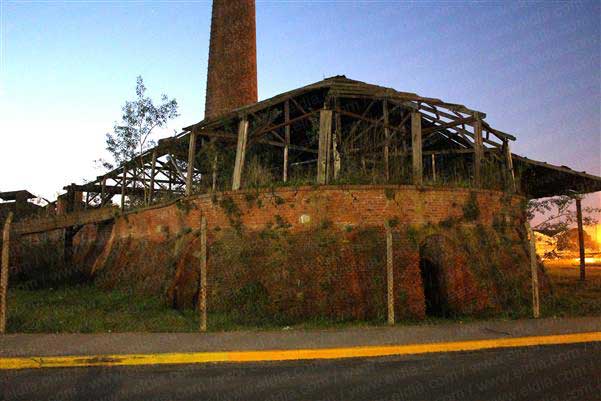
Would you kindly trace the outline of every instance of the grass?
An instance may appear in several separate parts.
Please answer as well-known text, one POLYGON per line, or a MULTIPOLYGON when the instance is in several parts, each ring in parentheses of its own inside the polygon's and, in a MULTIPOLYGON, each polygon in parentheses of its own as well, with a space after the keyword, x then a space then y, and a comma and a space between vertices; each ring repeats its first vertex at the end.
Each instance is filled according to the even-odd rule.
POLYGON ((543 317, 565 317, 588 316, 601 316, 601 266, 587 266, 586 273, 586 282, 579 282, 579 268, 573 266, 571 261, 569 262, 545 262, 546 270, 551 282, 553 295, 541 303, 541 313, 543 317))
POLYGON ((193 311, 178 311, 167 307, 154 297, 138 296, 119 291, 103 291, 91 285, 77 285, 68 287, 32 290, 10 289, 8 299, 8 319, 7 326, 8 332, 43 333, 70 332, 92 333, 101 332, 170 332, 193 331, 198 327, 197 319, 193 311))
MULTIPOLYGON (((114 332, 194 332, 198 330, 198 316, 195 310, 178 311, 169 307, 155 297, 137 295, 118 290, 104 291, 90 284, 55 288, 31 290, 10 288, 8 299, 8 317, 7 328, 9 333, 91 333, 114 332)), ((601 267, 588 267, 587 272, 587 281, 583 283, 579 282, 579 271, 575 267, 555 263, 547 265, 546 269, 552 285, 553 296, 542 300, 542 317, 601 316, 601 267)), ((288 329, 281 324, 263 322, 259 325, 239 324, 231 316, 223 314, 208 314, 209 331, 218 331, 270 329, 288 329)), ((384 325, 383 321, 356 321, 334 322, 328 319, 313 319, 290 327, 296 329, 317 329, 384 325)), ((407 320, 398 323, 407 325, 439 324, 476 321, 483 318, 462 316, 445 319, 431 318, 423 320, 407 320)), ((494 318, 515 318, 511 315, 491 317, 494 318)))

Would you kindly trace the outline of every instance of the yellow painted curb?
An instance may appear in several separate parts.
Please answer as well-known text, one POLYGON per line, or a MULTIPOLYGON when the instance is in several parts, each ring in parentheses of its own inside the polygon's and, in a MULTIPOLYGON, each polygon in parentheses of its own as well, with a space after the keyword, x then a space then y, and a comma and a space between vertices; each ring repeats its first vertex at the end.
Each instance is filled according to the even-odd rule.
POLYGON ((601 341, 601 332, 590 332, 586 333, 480 340, 455 342, 401 345, 311 349, 285 350, 239 351, 181 353, 105 355, 90 356, 28 357, 0 358, 0 370, 70 367, 109 366, 157 365, 162 364, 189 364, 227 362, 249 362, 329 359, 407 355, 430 353, 468 351, 499 348, 522 347, 541 345, 547 345, 568 344, 601 341))

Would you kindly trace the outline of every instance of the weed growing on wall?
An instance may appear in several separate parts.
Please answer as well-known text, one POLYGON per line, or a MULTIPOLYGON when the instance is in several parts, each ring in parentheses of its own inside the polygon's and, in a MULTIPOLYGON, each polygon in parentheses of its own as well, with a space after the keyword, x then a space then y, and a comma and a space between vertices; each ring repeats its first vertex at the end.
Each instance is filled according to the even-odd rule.
POLYGON ((477 200, 477 196, 475 192, 470 192, 469 198, 463 207, 463 216, 466 221, 474 221, 478 219, 480 215, 480 212, 477 200))

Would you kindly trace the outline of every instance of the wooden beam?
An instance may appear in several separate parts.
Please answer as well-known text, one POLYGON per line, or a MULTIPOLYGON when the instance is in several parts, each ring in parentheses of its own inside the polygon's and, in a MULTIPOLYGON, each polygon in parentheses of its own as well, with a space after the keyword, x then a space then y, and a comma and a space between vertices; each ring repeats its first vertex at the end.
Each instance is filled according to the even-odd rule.
POLYGON ((0 334, 4 334, 6 329, 7 313, 7 296, 9 277, 9 271, 10 265, 9 261, 10 253, 10 236, 13 213, 9 212, 4 224, 3 230, 1 259, 0 274, 0 334))
POLYGON ((422 134, 425 135, 437 131, 455 127, 459 125, 473 124, 478 120, 472 116, 467 118, 457 119, 449 122, 443 123, 442 122, 438 125, 425 128, 422 130, 422 134))
POLYGON ((585 262, 585 255, 584 236, 582 214, 581 198, 579 195, 576 199, 577 220, 578 234, 579 253, 580 265, 580 281, 585 281, 586 277, 585 270, 586 269, 585 262))
POLYGON ((330 143, 332 124, 332 111, 324 109, 320 111, 319 139, 317 171, 317 184, 322 185, 327 184, 328 168, 328 146, 330 143))
POLYGON ((238 133, 237 146, 233 176, 232 186, 232 190, 236 190, 240 189, 241 183, 242 173, 244 164, 246 149, 246 145, 248 134, 248 130, 249 124, 247 118, 243 118, 239 124, 238 133))
POLYGON ((190 132, 189 138, 188 157, 187 171, 186 180, 186 193, 185 191, 186 196, 190 196, 192 194, 193 178, 194 168, 194 164, 196 149, 196 131, 194 130, 190 132))
POLYGON ((104 204, 105 197, 106 193, 106 177, 103 177, 101 181, 101 206, 105 205, 104 204))
POLYGON ((510 192, 516 193, 517 191, 514 169, 512 157, 510 147, 509 141, 504 139, 504 155, 509 178, 509 186, 510 192))
POLYGON ((284 120, 286 124, 285 129, 285 142, 284 151, 283 158, 284 156, 283 167, 283 181, 287 183, 288 175, 288 157, 290 141, 290 126, 289 122, 290 118, 290 112, 289 101, 287 100, 284 104, 284 120))
MULTIPOLYGON (((402 132, 403 130, 398 127, 389 125, 385 125, 381 119, 376 120, 362 116, 352 112, 347 111, 340 109, 335 110, 343 115, 354 118, 358 120, 366 122, 372 125, 382 126, 389 129, 394 131, 398 131, 402 132)), ((354 131, 352 128, 351 135, 354 131)))
MULTIPOLYGON (((340 113, 336 112, 335 115, 335 129, 333 138, 332 143, 333 165, 333 178, 336 179, 338 178, 341 168, 341 160, 340 153, 338 148, 338 144, 341 143, 342 133, 342 126, 341 117, 340 113)), ((338 100, 336 97, 336 104, 338 104, 338 100)))
POLYGON ((414 185, 423 185, 423 172, 422 149, 421 113, 417 112, 412 112, 411 117, 412 148, 413 181, 414 185))
POLYGON ((175 160, 176 159, 175 155, 171 154, 170 153, 169 161, 173 167, 176 174, 175 176, 181 181, 179 182, 185 185, 186 181, 186 178, 177 164, 175 160))
POLYGON ((312 111, 305 114, 291 119, 286 123, 286 122, 266 127, 253 132, 253 137, 256 137, 264 133, 272 131, 296 122, 307 118, 316 113, 316 111, 312 111))
POLYGON ((481 175, 482 169, 483 149, 482 126, 481 120, 476 120, 473 125, 474 133, 474 185, 477 189, 482 187, 482 179, 481 175))
POLYGON ((217 183, 217 172, 218 156, 216 152, 213 159, 212 168, 212 191, 214 192, 216 191, 217 183))

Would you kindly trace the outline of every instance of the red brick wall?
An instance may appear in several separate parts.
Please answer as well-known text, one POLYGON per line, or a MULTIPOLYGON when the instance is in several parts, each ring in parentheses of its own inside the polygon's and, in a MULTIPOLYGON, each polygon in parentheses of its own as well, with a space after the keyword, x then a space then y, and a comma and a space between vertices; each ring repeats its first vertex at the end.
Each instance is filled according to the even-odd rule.
POLYGON ((255 0, 213 0, 206 97, 205 118, 218 116, 233 109, 249 104, 257 102, 256 30, 255 13, 255 0))
POLYGON ((240 220, 245 229, 260 230, 278 214, 291 225, 291 230, 304 230, 318 226, 325 220, 340 228, 348 226, 381 226, 390 219, 396 219, 399 223, 413 225, 438 224, 450 217, 461 219, 463 215, 463 208, 473 193, 476 197, 480 213, 477 222, 490 227, 495 217, 505 209, 517 216, 521 197, 507 197, 504 193, 496 191, 440 188, 429 188, 417 189, 412 186, 323 186, 319 187, 280 188, 276 191, 266 190, 257 191, 251 190, 221 193, 214 196, 208 195, 195 196, 167 206, 145 209, 127 214, 127 218, 117 220, 118 234, 134 237, 143 237, 149 240, 162 241, 165 229, 174 234, 184 227, 195 229, 200 228, 200 215, 205 214, 210 229, 218 226, 222 228, 230 226, 231 222, 223 202, 230 199, 240 211, 240 220))
POLYGON ((263 313, 292 321, 325 316, 341 320, 385 318, 386 309, 385 239, 383 227, 386 220, 394 225, 395 285, 397 315, 406 318, 424 318, 424 295, 420 270, 420 245, 432 235, 444 235, 448 240, 448 254, 444 264, 444 290, 454 313, 476 313, 511 309, 516 290, 526 301, 529 288, 529 273, 527 249, 523 240, 521 198, 508 196, 500 192, 442 188, 416 188, 412 186, 352 186, 348 187, 310 187, 255 191, 250 190, 192 197, 169 205, 133 212, 117 219, 109 235, 104 229, 103 247, 94 246, 95 257, 90 257, 90 243, 95 242, 94 227, 83 230, 78 246, 89 251, 79 260, 93 260, 90 267, 99 283, 109 287, 125 286, 166 297, 168 302, 179 307, 193 307, 198 292, 199 234, 201 215, 205 215, 208 222, 209 256, 209 310, 223 312, 238 311, 245 316, 259 314, 256 308, 264 308, 263 313), (477 217, 466 218, 464 209, 470 202, 475 203, 479 213, 477 217))

